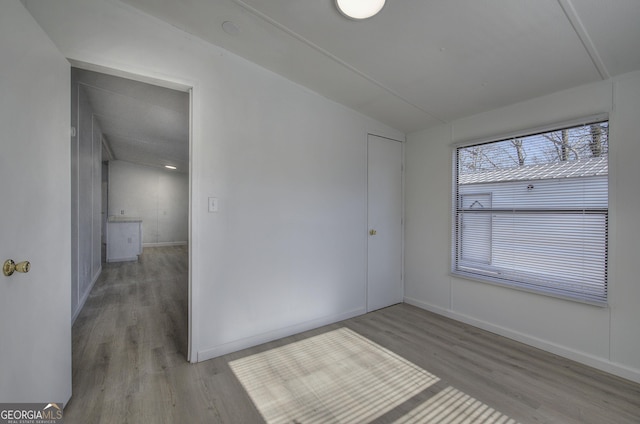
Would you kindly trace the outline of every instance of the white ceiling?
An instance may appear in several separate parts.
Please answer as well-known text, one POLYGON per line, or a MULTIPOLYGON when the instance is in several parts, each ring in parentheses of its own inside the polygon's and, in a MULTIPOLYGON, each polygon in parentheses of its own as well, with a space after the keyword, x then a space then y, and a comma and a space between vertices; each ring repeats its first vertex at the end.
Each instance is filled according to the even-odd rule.
POLYGON ((325 96, 408 133, 466 116, 571 87, 640 69, 640 0, 390 0, 378 16, 362 22, 345 19, 335 8, 333 0, 164 0, 121 0, 130 5, 214 44, 231 51, 325 96), (240 31, 235 35, 224 32, 221 25, 230 20, 240 31))
POLYGON ((176 166, 178 172, 189 172, 189 93, 82 69, 72 68, 72 80, 79 83, 80 89, 85 92, 91 105, 93 114, 103 134, 103 160, 123 160, 148 166, 161 167, 168 165, 176 166))

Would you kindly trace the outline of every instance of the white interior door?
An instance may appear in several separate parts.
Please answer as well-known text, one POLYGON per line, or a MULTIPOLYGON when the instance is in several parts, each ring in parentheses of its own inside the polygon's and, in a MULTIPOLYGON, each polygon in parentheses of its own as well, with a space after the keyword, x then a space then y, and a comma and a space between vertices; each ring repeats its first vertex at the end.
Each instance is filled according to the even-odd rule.
POLYGON ((2 0, 0 4, 0 179, 2 185, 0 204, 0 265, 10 258, 17 262, 30 260, 31 268, 28 273, 16 272, 9 277, 0 272, 0 402, 25 403, 66 403, 71 395, 71 367, 70 176, 70 65, 18 0, 2 0))
POLYGON ((402 302, 403 296, 402 273, 402 214, 403 208, 402 185, 402 143, 397 141, 369 134, 368 139, 368 224, 369 228, 368 243, 368 271, 367 310, 371 311, 402 302))

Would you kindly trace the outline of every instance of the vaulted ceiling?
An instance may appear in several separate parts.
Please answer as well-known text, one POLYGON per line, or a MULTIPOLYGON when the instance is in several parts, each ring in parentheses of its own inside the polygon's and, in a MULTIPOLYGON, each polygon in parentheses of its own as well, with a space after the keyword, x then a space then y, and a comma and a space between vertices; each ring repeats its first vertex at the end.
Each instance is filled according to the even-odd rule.
POLYGON ((337 11, 332 0, 121 0, 126 3, 196 36, 233 52, 327 97, 408 133, 477 113, 531 98, 640 69, 640 1, 636 0, 389 0, 379 15, 364 21, 348 20, 337 11))
MULTIPOLYGON (((339 13, 331 0, 120 0, 215 45, 222 47, 351 108, 405 132, 409 133, 467 116, 546 94, 640 69, 640 0, 389 0, 379 15, 364 21, 349 20, 339 13)), ((181 172, 188 171, 189 107, 188 93, 77 68, 75 75, 88 96, 112 158, 153 166, 176 165, 181 172)))

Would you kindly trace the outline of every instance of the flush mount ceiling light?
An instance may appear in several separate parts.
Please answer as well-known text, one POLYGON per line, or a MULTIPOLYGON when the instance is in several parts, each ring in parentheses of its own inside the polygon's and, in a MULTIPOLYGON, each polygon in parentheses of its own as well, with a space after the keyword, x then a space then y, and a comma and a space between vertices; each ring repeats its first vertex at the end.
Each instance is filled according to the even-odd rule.
POLYGON ((385 0, 335 0, 338 10, 345 16, 351 19, 360 20, 369 18, 377 14, 385 6, 385 0))

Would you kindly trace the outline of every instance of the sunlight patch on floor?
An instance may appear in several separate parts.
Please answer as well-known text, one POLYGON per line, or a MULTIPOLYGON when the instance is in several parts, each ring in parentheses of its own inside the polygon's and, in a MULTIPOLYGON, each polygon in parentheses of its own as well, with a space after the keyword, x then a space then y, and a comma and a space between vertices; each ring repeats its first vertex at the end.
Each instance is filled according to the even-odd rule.
POLYGON ((367 423, 383 415, 437 382, 439 378, 347 328, 341 328, 329 332, 231 362, 231 367, 267 423, 367 423))
POLYGON ((424 423, 437 424, 451 424, 458 423, 481 424, 517 424, 517 422, 507 416, 464 393, 454 388, 449 386, 394 422, 394 424, 420 424, 424 423))

